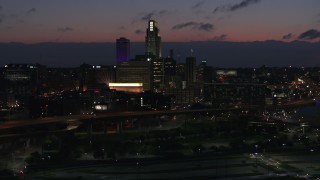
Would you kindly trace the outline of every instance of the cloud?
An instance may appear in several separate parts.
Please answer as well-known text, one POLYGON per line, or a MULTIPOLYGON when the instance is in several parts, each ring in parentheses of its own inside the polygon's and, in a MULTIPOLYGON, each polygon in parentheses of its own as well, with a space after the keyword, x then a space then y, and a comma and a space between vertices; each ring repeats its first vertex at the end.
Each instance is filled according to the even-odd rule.
POLYGON ((199 24, 195 22, 185 22, 187 23, 178 24, 172 27, 173 30, 178 30, 189 27, 193 27, 193 28, 199 24))
POLYGON ((289 33, 285 35, 281 38, 287 40, 292 38, 294 35, 291 33, 289 33))
POLYGON ((201 1, 197 3, 190 8, 192 9, 197 9, 201 7, 205 2, 206 1, 201 1))
POLYGON ((238 4, 237 4, 230 6, 230 11, 235 11, 239 9, 244 8, 252 4, 255 4, 260 2, 260 0, 243 0, 243 1, 238 4))
POLYGON ((214 29, 213 25, 208 23, 204 23, 206 24, 200 24, 198 28, 200 30, 206 31, 209 32, 214 29))
POLYGON ((212 37, 214 38, 208 39, 211 41, 225 41, 227 37, 227 34, 221 34, 223 35, 212 37))
POLYGON ((197 29, 197 30, 209 32, 213 30, 214 28, 213 24, 207 23, 202 23, 190 21, 190 22, 183 23, 175 25, 170 29, 174 30, 178 30, 186 28, 197 29))
POLYGON ((141 34, 145 34, 145 31, 138 29, 135 31, 135 34, 140 35, 141 34))
POLYGON ((212 14, 213 12, 214 14, 220 11, 222 11, 223 7, 224 6, 219 6, 221 7, 217 7, 213 10, 212 14))
POLYGON ((2 8, 4 7, 0 6, 0 10, 4 9, 2 8))
POLYGON ((166 10, 162 10, 158 12, 159 15, 163 15, 169 12, 166 10))
POLYGON ((298 39, 299 38, 300 39, 311 40, 315 39, 320 38, 320 31, 313 29, 309 29, 311 30, 308 30, 299 35, 298 39))
POLYGON ((32 8, 30 9, 25 13, 28 14, 32 14, 38 11, 37 10, 36 8, 32 8))
POLYGON ((220 6, 214 9, 213 12, 214 13, 221 11, 224 12, 224 11, 231 12, 229 11, 234 11, 244 8, 248 7, 249 5, 256 4, 262 1, 260 0, 243 0, 239 3, 230 5, 226 5, 220 6))
POLYGON ((147 21, 151 19, 155 14, 155 12, 151 12, 149 13, 148 13, 142 16, 141 19, 143 21, 147 21))
POLYGON ((57 28, 57 31, 65 33, 63 32, 66 32, 74 31, 74 29, 69 27, 66 27, 62 28, 57 28))
POLYGON ((160 17, 170 12, 166 10, 161 10, 157 11, 153 10, 155 11, 144 13, 140 13, 133 19, 132 23, 136 23, 140 21, 148 21, 157 17, 160 17))

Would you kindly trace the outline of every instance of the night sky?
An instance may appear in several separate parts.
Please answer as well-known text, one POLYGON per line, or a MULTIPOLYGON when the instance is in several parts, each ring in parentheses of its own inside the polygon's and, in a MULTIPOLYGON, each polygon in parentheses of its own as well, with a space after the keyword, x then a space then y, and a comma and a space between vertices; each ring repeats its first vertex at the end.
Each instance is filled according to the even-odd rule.
POLYGON ((320 23, 320 0, 217 0, 104 0, 0 0, 0 42, 22 42, 26 43, 47 42, 114 42, 117 37, 124 36, 133 41, 144 41, 144 33, 146 26, 146 21, 152 18, 158 21, 163 41, 198 41, 217 40, 238 41, 277 40, 298 38, 303 33, 313 29, 310 35, 304 38, 319 41, 319 37, 320 23))
MULTIPOLYGON (((16 42, 29 44, 47 42, 61 43, 68 42, 76 43, 81 42, 113 42, 120 37, 125 37, 134 42, 143 42, 145 37, 145 31, 148 19, 155 19, 158 23, 163 42, 221 41, 232 42, 248 42, 274 40, 288 42, 297 41, 320 42, 320 0, 314 0, 160 0, 55 0, 0 0, 0 43, 16 42)), ((113 54, 106 58, 114 58, 113 54)), ((7 58, 1 62, 9 62, 7 58)), ((201 47, 189 47, 197 49, 201 47)))

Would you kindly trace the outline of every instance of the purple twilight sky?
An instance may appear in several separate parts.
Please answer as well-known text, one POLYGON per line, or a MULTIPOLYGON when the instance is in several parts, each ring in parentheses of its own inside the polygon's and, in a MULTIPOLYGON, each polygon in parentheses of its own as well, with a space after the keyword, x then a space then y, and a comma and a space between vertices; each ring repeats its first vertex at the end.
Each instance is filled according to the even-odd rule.
POLYGON ((114 42, 116 38, 123 36, 128 38, 132 41, 140 42, 144 41, 144 32, 147 25, 146 21, 151 18, 157 20, 163 41, 168 42, 201 41, 249 41, 280 40, 289 41, 297 39, 318 42, 320 38, 320 0, 314 0, 192 0, 89 0, 0 0, 0 42, 20 42, 27 43, 50 42, 114 42))
POLYGON ((180 62, 184 62, 186 56, 190 56, 190 49, 193 49, 198 61, 207 60, 209 65, 224 67, 258 67, 262 65, 273 66, 320 66, 320 0, 89 0, 0 0, 0 66, 9 63, 39 63, 51 66, 78 66, 84 62, 92 64, 115 64, 115 40, 120 37, 125 37, 131 40, 131 58, 138 54, 144 54, 145 49, 144 44, 147 21, 151 19, 157 20, 162 40, 162 55, 167 56, 170 49, 174 49, 176 59, 180 62), (18 44, 8 42, 18 42, 18 44))

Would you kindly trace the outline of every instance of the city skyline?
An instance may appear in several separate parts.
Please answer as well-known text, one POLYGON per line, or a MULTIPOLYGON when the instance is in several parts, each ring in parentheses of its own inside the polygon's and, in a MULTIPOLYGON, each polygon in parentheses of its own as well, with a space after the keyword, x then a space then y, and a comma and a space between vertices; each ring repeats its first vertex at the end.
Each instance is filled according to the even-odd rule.
POLYGON ((275 40, 287 42, 297 40, 313 42, 319 42, 320 38, 320 2, 316 0, 303 1, 297 0, 270 1, 262 0, 236 0, 220 1, 194 0, 181 3, 181 1, 166 1, 127 0, 119 2, 114 0, 108 1, 96 1, 89 3, 83 0, 75 1, 44 1, 36 0, 25 2, 13 0, 9 1, 0 1, 0 34, 1 32, 0 42, 17 42, 28 43, 51 42, 112 42, 119 37, 125 37, 134 42, 143 42, 145 34, 145 24, 151 19, 156 20, 161 26, 161 35, 164 42, 214 41, 230 41, 241 42, 275 40))
POLYGON ((118 0, 0 0, 0 179, 266 179, 319 179, 320 156, 320 0, 118 0))

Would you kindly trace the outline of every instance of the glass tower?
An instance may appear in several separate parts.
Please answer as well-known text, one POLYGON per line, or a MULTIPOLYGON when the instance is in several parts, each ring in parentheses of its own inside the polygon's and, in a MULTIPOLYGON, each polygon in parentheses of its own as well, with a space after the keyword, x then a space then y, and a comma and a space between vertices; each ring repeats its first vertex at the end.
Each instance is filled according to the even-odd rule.
POLYGON ((130 40, 123 37, 122 37, 116 40, 116 54, 117 64, 119 64, 119 63, 128 61, 130 57, 130 40))
POLYGON ((148 25, 148 27, 146 31, 146 55, 149 56, 155 56, 156 58, 160 58, 161 56, 161 38, 159 32, 159 30, 157 26, 157 22, 154 20, 149 20, 148 25))

